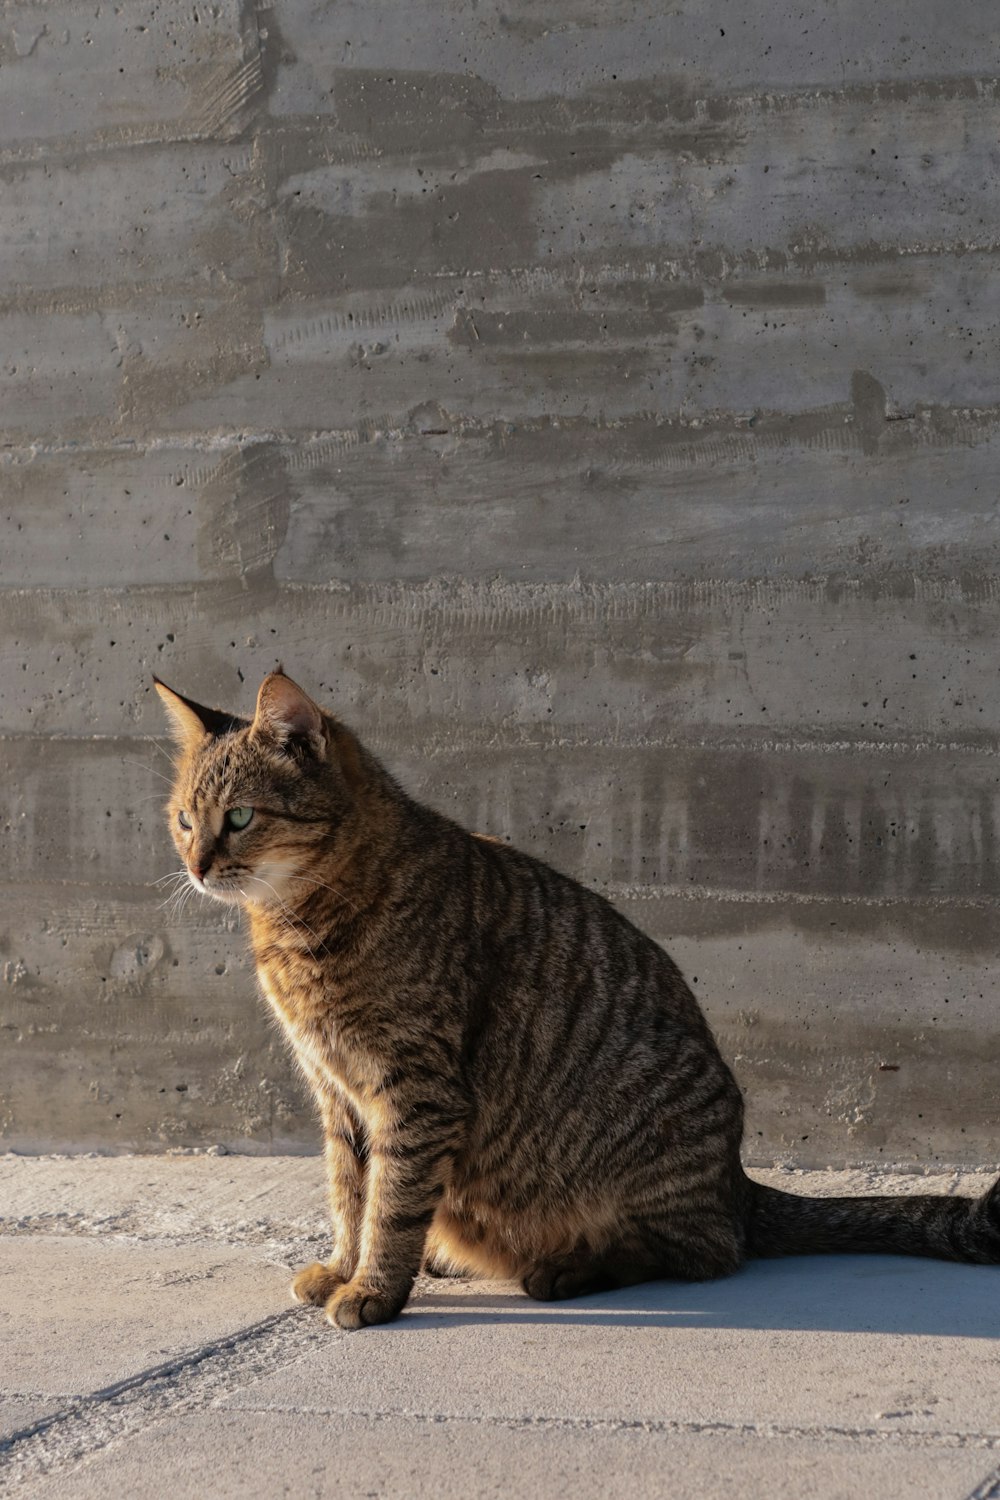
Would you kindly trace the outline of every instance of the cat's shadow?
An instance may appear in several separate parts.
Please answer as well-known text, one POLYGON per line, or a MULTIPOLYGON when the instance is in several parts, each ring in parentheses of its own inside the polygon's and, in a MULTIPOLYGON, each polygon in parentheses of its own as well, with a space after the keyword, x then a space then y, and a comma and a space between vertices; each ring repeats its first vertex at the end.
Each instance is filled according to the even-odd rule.
POLYGON ((754 1262, 725 1280, 694 1284, 663 1281, 559 1303, 534 1303, 511 1283, 493 1287, 479 1281, 460 1292, 449 1280, 419 1286, 395 1329, 472 1324, 533 1324, 672 1329, 698 1328, 856 1332, 995 1338, 1000 1334, 1000 1267, 976 1266, 894 1256, 855 1255, 800 1257, 754 1262))

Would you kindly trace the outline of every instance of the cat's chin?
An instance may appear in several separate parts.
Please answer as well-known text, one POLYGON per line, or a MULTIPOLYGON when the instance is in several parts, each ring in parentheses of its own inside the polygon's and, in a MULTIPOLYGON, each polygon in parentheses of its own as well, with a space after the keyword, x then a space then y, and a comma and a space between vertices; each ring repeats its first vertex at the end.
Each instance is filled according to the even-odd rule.
POLYGON ((203 885, 196 887, 200 892, 223 904, 239 906, 250 904, 250 898, 241 891, 231 888, 214 888, 204 883, 203 885))
POLYGON ((268 869, 269 879, 253 874, 242 874, 239 878, 225 879, 218 882, 199 882, 192 877, 192 883, 199 892, 223 904, 241 907, 285 907, 286 899, 273 882, 280 881, 285 872, 281 869, 268 869))

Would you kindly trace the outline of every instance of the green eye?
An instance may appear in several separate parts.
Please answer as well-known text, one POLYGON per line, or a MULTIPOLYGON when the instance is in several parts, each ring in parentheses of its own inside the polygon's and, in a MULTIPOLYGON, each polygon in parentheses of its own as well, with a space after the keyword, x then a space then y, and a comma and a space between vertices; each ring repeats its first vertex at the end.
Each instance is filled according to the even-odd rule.
POLYGON ((178 811, 178 822, 181 828, 187 831, 191 831, 192 825, 191 821, 185 810, 178 811))
POLYGON ((228 810, 226 814, 226 820, 231 828, 238 830, 245 829, 253 817, 254 809, 250 807, 237 807, 228 810))

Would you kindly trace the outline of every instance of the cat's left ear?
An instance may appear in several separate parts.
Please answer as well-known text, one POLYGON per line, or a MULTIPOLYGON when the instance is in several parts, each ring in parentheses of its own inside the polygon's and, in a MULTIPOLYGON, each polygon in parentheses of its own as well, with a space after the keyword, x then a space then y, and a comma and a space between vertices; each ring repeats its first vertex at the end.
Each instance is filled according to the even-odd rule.
POLYGON ((197 703, 172 690, 154 675, 153 680, 156 689, 170 716, 172 733, 175 740, 182 749, 193 749, 208 737, 227 733, 235 729, 245 726, 245 722, 235 717, 197 703))
POLYGON ((281 671, 271 672, 265 679, 258 694, 253 730, 265 733, 287 748, 294 741, 305 745, 317 759, 325 759, 327 751, 322 712, 309 696, 281 671))

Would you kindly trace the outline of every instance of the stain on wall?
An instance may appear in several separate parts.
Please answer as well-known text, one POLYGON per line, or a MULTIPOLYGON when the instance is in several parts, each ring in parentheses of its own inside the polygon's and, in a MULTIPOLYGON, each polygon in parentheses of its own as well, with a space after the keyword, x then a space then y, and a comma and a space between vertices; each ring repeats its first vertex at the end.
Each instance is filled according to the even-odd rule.
POLYGON ((159 812, 170 767, 151 671, 204 699, 242 710, 277 657, 350 722, 418 794, 465 822, 516 841, 609 895, 682 963, 747 1091, 749 1160, 992 1163, 1000 1117, 994 1084, 1000 727, 998 467, 998 83, 986 70, 993 30, 977 0, 914 0, 902 15, 850 0, 829 8, 592 0, 219 3, 189 6, 0 0, 0 826, 5 854, 0 932, 0 1143, 17 1150, 315 1149, 318 1133, 306 1095, 258 1001, 235 916, 161 893, 174 856, 159 812))

